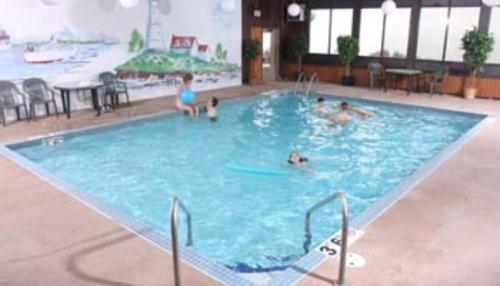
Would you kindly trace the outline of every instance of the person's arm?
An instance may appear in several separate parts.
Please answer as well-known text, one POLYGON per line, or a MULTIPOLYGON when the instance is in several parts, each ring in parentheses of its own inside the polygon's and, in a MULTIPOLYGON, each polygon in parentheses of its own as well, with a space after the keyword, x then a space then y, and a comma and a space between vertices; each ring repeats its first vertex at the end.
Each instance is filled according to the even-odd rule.
POLYGON ((375 117, 375 115, 371 113, 357 108, 351 107, 350 110, 351 111, 363 117, 370 118, 375 117))

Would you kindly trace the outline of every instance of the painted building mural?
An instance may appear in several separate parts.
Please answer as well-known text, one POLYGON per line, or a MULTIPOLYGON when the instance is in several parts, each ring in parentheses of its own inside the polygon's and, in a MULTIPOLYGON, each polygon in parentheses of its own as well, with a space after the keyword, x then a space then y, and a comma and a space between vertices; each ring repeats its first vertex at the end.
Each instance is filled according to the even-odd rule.
POLYGON ((40 77, 52 84, 67 82, 96 80, 100 72, 113 71, 128 84, 133 99, 146 98, 174 93, 176 81, 182 73, 190 72, 195 74, 194 89, 201 90, 237 85, 241 84, 241 0, 138 0, 138 5, 128 9, 121 6, 118 0, 0 0, 0 79, 21 83, 24 78, 40 77))

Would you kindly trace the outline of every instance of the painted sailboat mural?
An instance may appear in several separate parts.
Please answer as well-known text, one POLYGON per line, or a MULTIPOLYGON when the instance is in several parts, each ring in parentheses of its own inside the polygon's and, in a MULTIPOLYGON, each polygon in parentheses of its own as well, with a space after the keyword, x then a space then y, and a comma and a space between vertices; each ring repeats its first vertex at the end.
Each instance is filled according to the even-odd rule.
POLYGON ((46 64, 74 58, 78 52, 78 48, 55 47, 51 47, 39 50, 34 48, 33 46, 28 46, 25 52, 24 51, 24 56, 25 62, 32 64, 46 64))

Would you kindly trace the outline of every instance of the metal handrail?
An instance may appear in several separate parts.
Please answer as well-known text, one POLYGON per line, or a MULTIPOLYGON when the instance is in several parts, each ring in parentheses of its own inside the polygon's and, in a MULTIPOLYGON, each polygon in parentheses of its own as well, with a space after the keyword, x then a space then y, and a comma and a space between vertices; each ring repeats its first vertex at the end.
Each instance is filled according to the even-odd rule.
POLYGON ((179 207, 186 213, 187 221, 187 225, 188 237, 187 246, 192 246, 193 244, 192 234, 191 215, 188 210, 180 200, 178 197, 174 197, 172 202, 170 215, 171 217, 170 221, 171 227, 171 237, 173 257, 174 278, 175 286, 181 286, 181 281, 179 265, 178 248, 177 223, 177 207, 179 207))
POLYGON ((305 75, 303 72, 300 72, 297 79, 294 90, 295 95, 296 94, 298 94, 300 89, 300 85, 302 82, 303 86, 302 90, 304 89, 305 75))
POLYGON ((312 90, 312 88, 314 84, 315 83, 319 82, 319 78, 317 74, 318 73, 314 73, 311 78, 309 82, 309 84, 307 90, 305 94, 307 95, 305 96, 309 96, 312 90))
POLYGON ((343 192, 337 192, 327 197, 309 209, 306 214, 305 223, 305 235, 306 239, 303 246, 306 253, 309 252, 309 248, 311 244, 312 236, 310 228, 310 219, 313 212, 318 209, 333 201, 338 199, 340 201, 342 208, 342 223, 341 238, 340 261, 338 279, 335 283, 336 286, 343 286, 347 285, 345 281, 346 260, 347 256, 348 238, 348 228, 349 218, 347 201, 345 196, 343 192))

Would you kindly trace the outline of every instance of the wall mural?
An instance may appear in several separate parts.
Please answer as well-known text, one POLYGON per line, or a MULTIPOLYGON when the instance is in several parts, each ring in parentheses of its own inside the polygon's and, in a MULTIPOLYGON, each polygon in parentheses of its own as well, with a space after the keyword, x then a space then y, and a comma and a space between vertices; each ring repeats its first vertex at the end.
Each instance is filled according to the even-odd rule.
POLYGON ((0 3, 0 79, 19 83, 25 78, 40 77, 52 83, 95 80, 100 72, 111 70, 127 83, 134 99, 172 94, 180 74, 190 72, 195 74, 194 89, 203 90, 241 84, 241 0, 139 0, 137 6, 126 9, 116 0, 26 0, 4 1, 0 3))

